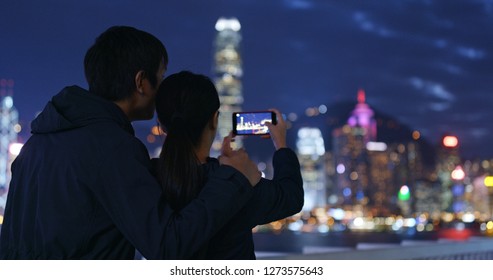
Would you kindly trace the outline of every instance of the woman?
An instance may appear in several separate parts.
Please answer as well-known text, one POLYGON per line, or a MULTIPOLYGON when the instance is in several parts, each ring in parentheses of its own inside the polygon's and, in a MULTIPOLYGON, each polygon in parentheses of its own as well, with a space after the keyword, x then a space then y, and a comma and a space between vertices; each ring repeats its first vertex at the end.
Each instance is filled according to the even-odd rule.
MULTIPOLYGON (((156 168, 156 175, 162 186, 171 207, 178 211, 198 195, 209 173, 219 166, 219 160, 209 157, 209 152, 217 131, 220 102, 217 91, 213 83, 206 76, 185 71, 168 76, 161 84, 156 97, 156 109, 159 121, 167 135, 156 168)), ((273 161, 275 177, 271 180, 262 178, 254 188, 253 196, 246 206, 237 213, 225 227, 221 228, 211 241, 193 256, 198 259, 255 259, 252 231, 253 227, 287 217, 299 212, 303 205, 303 189, 299 163, 295 153, 286 146, 286 125, 279 111, 273 110, 277 115, 278 124, 267 124, 276 150, 273 161)), ((231 139, 230 135, 224 140, 227 145, 231 139)))

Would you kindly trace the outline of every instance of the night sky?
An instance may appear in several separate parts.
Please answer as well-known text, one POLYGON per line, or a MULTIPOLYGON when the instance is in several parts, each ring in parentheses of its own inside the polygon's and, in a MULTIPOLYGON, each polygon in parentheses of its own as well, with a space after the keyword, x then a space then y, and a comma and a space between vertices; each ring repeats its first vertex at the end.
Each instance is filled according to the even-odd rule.
MULTIPOLYGON (((129 25, 150 32, 163 41, 170 55, 169 74, 182 70, 189 70, 211 76, 214 33, 214 25, 219 17, 237 17, 242 25, 242 41, 244 110, 259 110, 275 107, 286 113, 304 114, 306 108, 325 104, 329 107, 341 101, 356 100, 357 89, 364 88, 370 106, 421 132, 429 141, 437 143, 444 133, 450 133, 460 137, 462 154, 470 157, 493 158, 493 93, 493 0, 438 1, 426 0, 406 1, 289 0, 265 1, 243 0, 174 1, 122 0, 105 1, 95 0, 74 1, 56 0, 31 1, 19 0, 1 0, 0 5, 0 78, 14 79, 14 106, 18 109, 23 130, 21 136, 24 142, 29 136, 29 123, 51 97, 65 86, 76 84, 87 88, 83 72, 83 56, 98 35, 112 25, 129 25)), ((134 123, 138 130, 148 129, 152 121, 134 123)))

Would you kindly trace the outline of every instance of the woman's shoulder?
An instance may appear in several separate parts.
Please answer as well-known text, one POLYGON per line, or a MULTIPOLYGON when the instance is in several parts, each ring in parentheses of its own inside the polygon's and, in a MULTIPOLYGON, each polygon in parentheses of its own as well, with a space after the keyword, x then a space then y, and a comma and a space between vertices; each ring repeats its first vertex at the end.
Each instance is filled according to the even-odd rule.
POLYGON ((216 158, 208 157, 206 163, 202 164, 202 167, 205 172, 208 173, 213 171, 220 166, 219 160, 216 158))

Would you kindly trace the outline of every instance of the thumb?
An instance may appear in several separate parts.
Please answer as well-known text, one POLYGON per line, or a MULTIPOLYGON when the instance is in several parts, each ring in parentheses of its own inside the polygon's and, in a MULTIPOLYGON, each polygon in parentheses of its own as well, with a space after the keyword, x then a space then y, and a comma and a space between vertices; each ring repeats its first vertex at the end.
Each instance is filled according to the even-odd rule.
POLYGON ((264 124, 268 127, 269 131, 269 133, 261 136, 261 138, 266 139, 272 138, 271 137, 270 132, 272 131, 272 127, 275 126, 270 122, 265 122, 264 124))

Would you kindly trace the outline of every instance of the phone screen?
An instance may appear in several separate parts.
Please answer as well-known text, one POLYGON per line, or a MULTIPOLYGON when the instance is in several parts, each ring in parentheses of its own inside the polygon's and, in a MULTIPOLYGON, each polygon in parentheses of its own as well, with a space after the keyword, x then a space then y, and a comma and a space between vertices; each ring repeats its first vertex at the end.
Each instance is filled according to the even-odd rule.
POLYGON ((261 135, 268 134, 269 132, 268 128, 265 124, 265 122, 270 122, 276 125, 276 116, 274 112, 270 111, 261 111, 257 112, 237 112, 233 113, 233 133, 237 135, 261 135))

